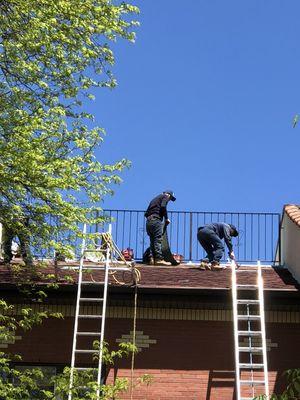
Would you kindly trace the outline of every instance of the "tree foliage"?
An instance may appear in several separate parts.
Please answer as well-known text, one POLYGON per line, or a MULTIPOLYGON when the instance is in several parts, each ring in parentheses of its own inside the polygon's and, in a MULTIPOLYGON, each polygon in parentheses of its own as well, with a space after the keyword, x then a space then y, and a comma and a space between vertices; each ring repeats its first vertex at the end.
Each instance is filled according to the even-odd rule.
POLYGON ((261 396, 255 398, 255 400, 298 400, 300 397, 300 369, 292 369, 285 371, 285 374, 287 378, 288 383, 286 388, 281 395, 273 394, 267 398, 265 395, 261 396))
MULTIPOLYGON (((58 285, 51 281, 54 277, 47 275, 42 276, 42 270, 32 267, 32 273, 22 277, 20 273, 21 270, 18 265, 13 273, 16 279, 19 279, 19 300, 26 304, 18 307, 0 299, 0 343, 14 344, 17 335, 21 332, 28 332, 36 326, 42 324, 45 319, 54 318, 64 318, 61 313, 47 311, 47 304, 44 304, 42 311, 37 311, 29 304, 36 303, 44 303, 47 298, 47 289, 58 289, 58 285), (40 286, 34 282, 35 278, 48 280, 49 284, 42 290, 40 286)), ((70 367, 65 367, 62 373, 50 376, 40 367, 24 368, 19 365, 23 358, 19 355, 0 352, 0 399, 11 400, 48 400, 67 400, 70 388, 70 367)), ((72 400, 97 400, 97 388, 101 391, 100 400, 118 399, 120 394, 129 389, 129 380, 125 378, 116 378, 113 382, 97 385, 97 369, 93 367, 98 361, 100 341, 96 339, 93 343, 94 354, 90 369, 85 371, 74 371, 74 377, 72 391, 72 400)), ((109 351, 108 343, 104 342, 102 361, 106 367, 115 365, 117 360, 128 357, 132 353, 137 352, 137 348, 132 342, 120 343, 117 349, 109 351)), ((152 380, 148 374, 134 379, 133 388, 142 384, 150 385, 152 380)))
MULTIPOLYGON (((70 368, 66 367, 62 373, 48 378, 40 368, 31 368, 19 369, 10 365, 13 360, 3 353, 0 353, 0 399, 11 400, 31 400, 35 399, 42 400, 55 400, 59 399, 64 400, 68 399, 70 376, 70 368), (49 386, 45 388, 45 383, 49 386)), ((97 370, 93 368, 83 371, 74 371, 74 382, 72 390, 72 400, 97 400, 97 388, 101 390, 100 400, 107 400, 119 398, 119 394, 127 390, 129 386, 128 378, 117 378, 112 384, 103 384, 99 386, 97 383, 97 370)), ((109 352, 105 343, 103 360, 104 364, 114 365, 116 359, 126 357, 133 351, 137 351, 136 347, 130 343, 119 343, 119 350, 109 352)), ((139 378, 137 384, 144 383, 148 384, 149 376, 139 378)), ((97 349, 97 344, 95 344, 95 352, 97 349)))
POLYGON ((84 102, 93 97, 92 91, 98 87, 114 88, 117 84, 110 70, 114 63, 114 55, 110 44, 119 38, 134 42, 135 35, 132 29, 138 24, 129 17, 138 12, 137 8, 129 4, 116 4, 111 0, 9 0, 0 2, 0 154, 1 158, 0 175, 0 220, 31 237, 32 243, 39 246, 60 245, 63 230, 76 230, 76 223, 87 220, 87 211, 98 205, 104 195, 111 192, 111 184, 120 182, 119 172, 129 163, 124 159, 110 165, 103 164, 95 158, 95 150, 103 141, 104 129, 93 125, 93 116, 85 111, 84 102), (23 222, 28 216, 30 223, 27 227, 23 222))
MULTIPOLYGON (((36 399, 41 400, 67 400, 70 388, 70 367, 65 367, 62 373, 57 374, 53 376, 47 376, 43 370, 39 367, 29 368, 21 368, 17 365, 23 359, 18 355, 11 355, 8 353, 0 352, 0 399, 11 400, 32 400, 36 399)), ((14 343, 17 332, 31 330, 34 326, 42 323, 45 318, 63 318, 62 314, 58 313, 51 313, 45 309, 43 312, 36 312, 30 307, 21 307, 20 315, 17 316, 15 306, 9 304, 3 300, 0 301, 0 343, 14 343)), ((111 383, 103 383, 99 386, 97 382, 97 369, 92 367, 88 370, 82 371, 75 370, 72 391, 72 400, 97 400, 97 388, 101 393, 100 400, 118 399, 120 394, 129 389, 129 380, 126 378, 117 378, 111 383)), ((104 342, 103 347, 103 354, 102 358, 103 364, 109 367, 115 365, 116 361, 127 357, 132 353, 137 351, 137 347, 130 342, 124 343, 120 343, 118 349, 109 351, 108 347, 108 343, 104 342)), ((144 384, 148 385, 152 383, 152 377, 146 374, 135 379, 132 387, 136 387, 144 384)), ((94 365, 98 360, 100 342, 96 340, 93 343, 94 354, 93 357, 94 365)), ((42 293, 28 290, 27 295, 35 296, 36 301, 42 301, 46 293, 42 293)))
MULTIPOLYGON (((110 165, 101 163, 95 156, 95 151, 101 144, 105 133, 103 128, 95 126, 93 115, 86 112, 85 103, 93 99, 97 87, 113 88, 117 85, 110 69, 114 63, 112 45, 118 38, 133 42, 135 37, 133 30, 138 22, 130 20, 139 12, 135 6, 110 0, 0 0, 0 189, 0 221, 19 234, 30 238, 32 246, 53 247, 60 251, 65 250, 64 239, 69 231, 77 235, 78 223, 93 219, 92 210, 97 210, 104 195, 112 192, 112 184, 120 182, 119 172, 128 165, 128 160, 121 160, 110 165)), ((54 399, 58 394, 63 400, 68 395, 69 369, 55 379, 56 392, 44 389, 42 382, 45 378, 41 369, 21 370, 11 366, 18 358, 2 352, 0 356, 0 397, 7 400, 26 399, 54 399)), ((34 312, 32 307, 21 307, 21 316, 14 307, 1 299, 1 318, 0 341, 12 342, 18 330, 28 330, 50 317, 62 318, 62 315, 46 312, 34 312)), ((30 299, 41 303, 47 294, 33 285, 32 274, 40 273, 27 268, 28 278, 20 287, 21 293, 30 295, 30 299)), ((93 374, 76 378, 94 390, 78 395, 78 399, 92 399, 96 382, 93 374)), ((103 398, 110 398, 126 388, 126 382, 121 380, 103 389, 103 398)), ((113 353, 108 353, 111 361, 119 355, 125 355, 123 348, 113 353)))

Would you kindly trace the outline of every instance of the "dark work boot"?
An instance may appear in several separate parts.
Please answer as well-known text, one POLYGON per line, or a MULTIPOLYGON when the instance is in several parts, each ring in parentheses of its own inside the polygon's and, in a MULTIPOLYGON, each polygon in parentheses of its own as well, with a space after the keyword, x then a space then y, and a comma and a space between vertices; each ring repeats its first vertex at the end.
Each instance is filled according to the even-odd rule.
POLYGON ((162 259, 157 259, 159 260, 155 260, 155 265, 160 266, 171 266, 171 263, 168 262, 162 259))
POLYGON ((154 259, 155 258, 151 257, 149 259, 148 265, 154 265, 154 259))
POLYGON ((199 268, 202 270, 211 270, 211 267, 208 259, 205 258, 205 259, 200 260, 200 264, 199 268))
POLYGON ((226 266, 221 266, 219 261, 212 261, 211 265, 211 269, 214 270, 222 270, 226 269, 226 266))

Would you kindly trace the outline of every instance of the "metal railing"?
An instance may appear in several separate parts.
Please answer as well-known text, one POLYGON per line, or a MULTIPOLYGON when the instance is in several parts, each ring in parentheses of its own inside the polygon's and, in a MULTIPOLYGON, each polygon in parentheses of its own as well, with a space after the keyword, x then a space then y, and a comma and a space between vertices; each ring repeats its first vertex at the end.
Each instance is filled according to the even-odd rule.
MULTIPOLYGON (((239 232, 239 236, 233 239, 234 251, 239 262, 251 263, 259 260, 264 263, 275 263, 276 248, 280 242, 280 213, 251 213, 229 212, 197 212, 175 211, 167 211, 172 224, 168 225, 168 234, 171 252, 183 255, 184 261, 197 261, 204 257, 204 252, 197 239, 197 231, 198 227, 213 222, 223 222, 234 224, 237 228, 239 232)), ((128 247, 134 249, 135 260, 141 260, 144 252, 149 245, 149 241, 146 232, 146 222, 143 210, 104 210, 103 214, 111 218, 113 223, 113 237, 118 247, 123 249, 128 247)), ((106 230, 106 223, 101 229, 106 230)), ((226 252, 224 258, 228 257, 226 252)))

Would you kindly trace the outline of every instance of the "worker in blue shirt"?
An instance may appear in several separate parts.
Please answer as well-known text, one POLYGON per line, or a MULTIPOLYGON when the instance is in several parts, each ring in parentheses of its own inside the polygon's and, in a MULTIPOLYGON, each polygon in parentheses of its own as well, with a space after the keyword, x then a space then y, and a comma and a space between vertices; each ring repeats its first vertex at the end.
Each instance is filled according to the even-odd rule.
POLYGON ((206 252, 207 256, 201 261, 200 268, 203 269, 224 269, 224 267, 220 266, 220 261, 223 255, 225 248, 222 239, 224 239, 228 249, 230 258, 235 259, 232 242, 232 237, 238 237, 238 232, 235 226, 231 224, 223 223, 211 223, 200 227, 198 229, 197 237, 199 242, 206 252))
POLYGON ((161 194, 152 199, 145 213, 146 220, 146 230, 150 240, 150 247, 152 258, 151 264, 160 265, 170 265, 170 263, 164 261, 162 251, 162 240, 163 230, 164 224, 168 225, 170 222, 167 211, 167 205, 170 200, 175 201, 176 199, 172 190, 166 190, 161 194))

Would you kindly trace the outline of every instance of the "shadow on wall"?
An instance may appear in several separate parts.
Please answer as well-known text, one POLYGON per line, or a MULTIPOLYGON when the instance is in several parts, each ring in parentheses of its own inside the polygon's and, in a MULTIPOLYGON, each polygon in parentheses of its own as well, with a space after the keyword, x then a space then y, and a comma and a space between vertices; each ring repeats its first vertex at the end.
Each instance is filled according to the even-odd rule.
POLYGON ((293 278, 292 272, 291 272, 287 269, 277 268, 273 268, 273 269, 279 277, 280 280, 283 281, 285 285, 290 285, 294 287, 296 289, 300 290, 300 285, 294 277, 293 278))
POLYGON ((229 388, 234 390, 232 399, 236 399, 235 378, 235 371, 229 371, 213 370, 213 369, 209 371, 209 377, 208 381, 207 386, 206 400, 211 400, 212 391, 215 389, 225 388, 229 388))
MULTIPOLYGON (((286 370, 280 370, 277 372, 273 393, 277 395, 281 395, 288 385, 288 381, 287 376, 285 373, 286 370)), ((299 364, 297 365, 292 365, 290 369, 295 369, 299 368, 299 364)))

